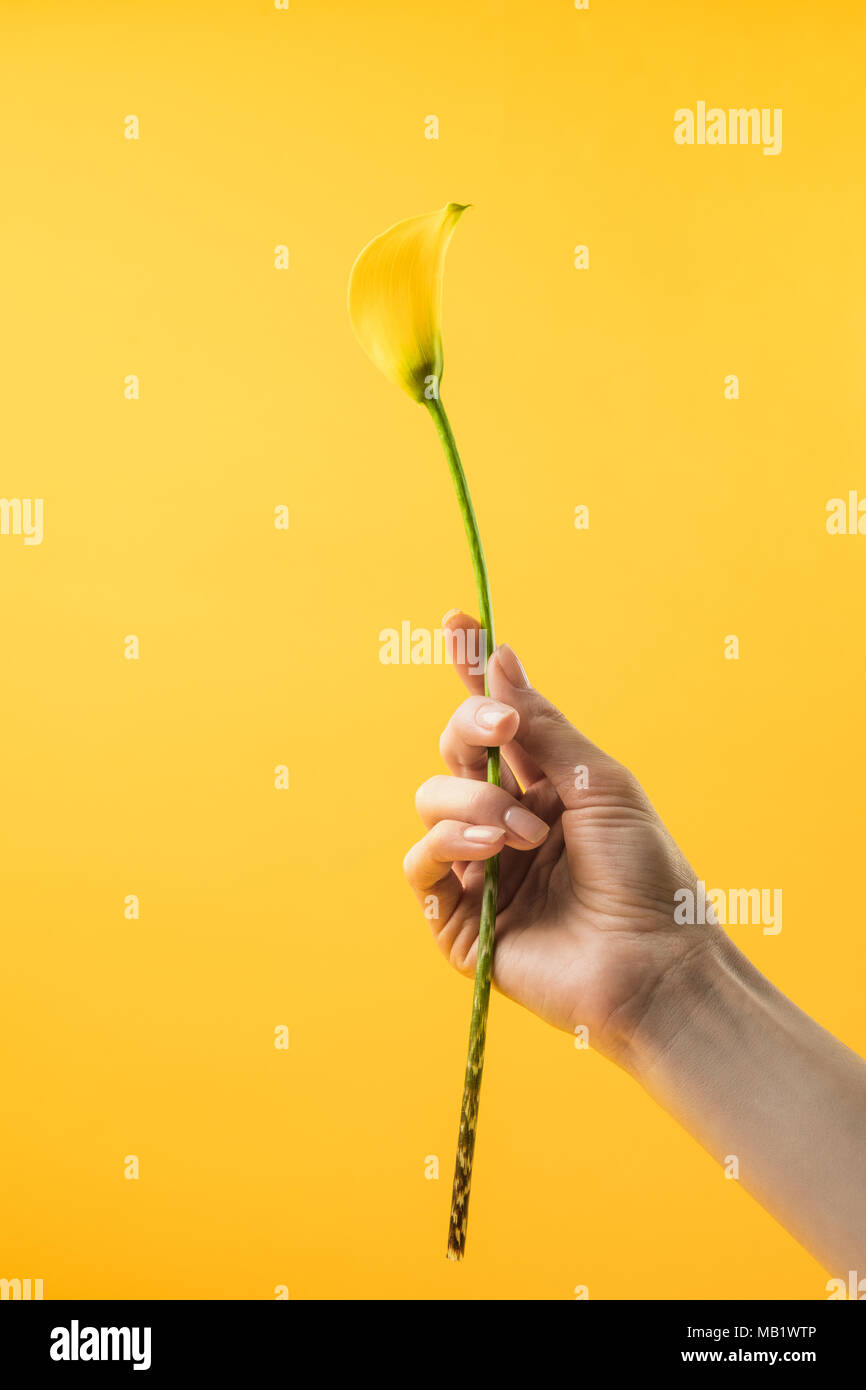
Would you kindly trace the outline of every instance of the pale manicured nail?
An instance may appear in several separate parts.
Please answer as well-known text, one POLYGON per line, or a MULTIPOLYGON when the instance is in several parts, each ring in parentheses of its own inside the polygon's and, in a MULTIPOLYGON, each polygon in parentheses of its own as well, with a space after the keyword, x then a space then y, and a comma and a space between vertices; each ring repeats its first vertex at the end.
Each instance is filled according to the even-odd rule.
POLYGON ((494 729, 502 722, 504 718, 512 712, 509 706, 496 702, 488 702, 477 709, 475 717, 477 724, 486 729, 494 729))
POLYGON ((470 826, 463 831, 463 838, 471 843, 492 844, 502 837, 503 833, 501 828, 489 826, 470 826))
POLYGON ((532 844, 539 842, 547 834, 548 826, 544 821, 523 807, 518 806, 510 808, 505 814, 504 821, 509 830, 532 844))
POLYGON ((518 688, 529 689, 530 684, 523 667, 513 650, 507 644, 496 648, 496 655, 504 675, 510 684, 518 688))
POLYGON ((445 613, 441 620, 441 627, 446 628, 449 624, 450 620, 456 616, 460 615, 461 611, 459 608, 452 608, 445 613))

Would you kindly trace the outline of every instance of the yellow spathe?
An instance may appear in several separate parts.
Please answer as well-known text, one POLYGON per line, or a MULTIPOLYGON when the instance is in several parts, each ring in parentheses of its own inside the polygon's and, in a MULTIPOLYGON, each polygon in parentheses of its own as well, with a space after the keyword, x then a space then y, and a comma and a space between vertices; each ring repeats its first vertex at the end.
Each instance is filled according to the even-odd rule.
POLYGON ((352 326, 365 352, 386 377, 419 402, 436 395, 442 374, 441 310, 444 260, 453 232, 467 205, 452 203, 438 211, 400 221, 372 240, 357 257, 349 277, 348 308, 352 326))

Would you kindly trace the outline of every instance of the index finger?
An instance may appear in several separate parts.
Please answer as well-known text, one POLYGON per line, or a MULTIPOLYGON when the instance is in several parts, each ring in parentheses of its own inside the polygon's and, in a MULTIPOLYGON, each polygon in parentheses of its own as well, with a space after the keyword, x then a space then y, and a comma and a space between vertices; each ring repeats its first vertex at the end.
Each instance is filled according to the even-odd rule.
MULTIPOLYGON (((465 686, 474 695, 485 695, 484 671, 487 657, 493 654, 486 649, 487 634, 476 619, 458 609, 451 609, 441 620, 449 657, 465 686)), ((522 785, 527 787, 544 779, 544 774, 535 761, 520 747, 519 730, 517 740, 504 746, 502 750, 507 762, 522 785)))
POLYGON ((484 671, 487 657, 490 653, 486 651, 487 635, 477 620, 458 609, 452 609, 442 618, 442 627, 450 660, 469 692, 474 695, 485 695, 484 671))

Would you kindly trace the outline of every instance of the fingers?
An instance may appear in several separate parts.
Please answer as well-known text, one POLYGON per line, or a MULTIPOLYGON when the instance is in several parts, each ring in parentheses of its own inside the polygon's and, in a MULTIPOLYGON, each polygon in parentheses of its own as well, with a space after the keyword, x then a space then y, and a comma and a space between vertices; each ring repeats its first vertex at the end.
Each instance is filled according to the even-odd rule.
POLYGON ((404 860, 404 871, 406 878, 425 908, 434 907, 433 919, 445 923, 452 917, 462 895, 462 885, 453 868, 455 861, 463 863, 491 858, 504 846, 507 832, 504 827, 464 823, 458 820, 441 820, 418 842, 410 849, 404 860))
POLYGON ((527 850, 536 848, 547 836, 549 828, 546 822, 532 812, 505 789, 484 782, 444 776, 434 776, 420 787, 416 795, 416 806, 422 819, 429 827, 447 821, 467 823, 484 829, 495 827, 506 835, 505 843, 515 849, 527 850))
MULTIPOLYGON (((479 658, 484 656, 484 631, 473 617, 455 608, 442 618, 442 627, 447 636, 451 661, 466 686, 476 698, 484 695, 483 663, 479 666, 479 658)), ((528 756, 519 739, 515 740, 514 730, 510 727, 498 731, 497 738, 492 740, 493 747, 499 741, 507 767, 526 788, 542 779, 543 775, 536 763, 528 756)), ((502 780, 513 790, 511 777, 505 773, 502 780)), ((446 756, 446 761, 453 772, 457 770, 446 756)), ((478 775, 461 770, 458 775, 478 775)))
POLYGON ((451 661, 467 689, 474 695, 484 695, 484 675, 486 651, 486 634, 476 619, 458 609, 452 609, 442 618, 442 626, 451 661))
MULTIPOLYGON (((519 717, 513 709, 483 696, 471 696, 453 714, 440 739, 440 752, 449 770, 457 776, 487 781, 487 754, 490 747, 508 745, 518 727, 519 717)), ((501 782, 512 795, 519 796, 521 789, 507 764, 501 768, 501 782)))
MULTIPOLYGON (((504 757, 524 786, 532 785, 547 777, 566 808, 580 809, 599 799, 624 798, 643 805, 646 800, 633 775, 579 732, 557 708, 531 687, 521 664, 510 647, 497 647, 487 665, 487 683, 492 704, 513 707, 520 721, 510 744, 502 746, 504 757)), ((466 686, 478 697, 485 686, 470 658, 479 650, 481 627, 474 618, 455 609, 443 618, 443 628, 450 634, 453 661, 466 686)))
POLYGON ((517 730, 519 718, 514 708, 482 696, 473 696, 463 702, 453 714, 440 739, 440 753, 451 771, 460 776, 486 777, 487 749, 511 741, 517 730))
POLYGON ((621 795, 626 793, 642 796, 635 780, 627 770, 606 754, 575 728, 562 713, 543 696, 531 687, 521 664, 510 646, 498 647, 487 666, 487 678, 492 697, 499 702, 513 707, 519 715, 518 745, 537 765, 554 786, 564 805, 569 808, 581 808, 597 796, 621 795))

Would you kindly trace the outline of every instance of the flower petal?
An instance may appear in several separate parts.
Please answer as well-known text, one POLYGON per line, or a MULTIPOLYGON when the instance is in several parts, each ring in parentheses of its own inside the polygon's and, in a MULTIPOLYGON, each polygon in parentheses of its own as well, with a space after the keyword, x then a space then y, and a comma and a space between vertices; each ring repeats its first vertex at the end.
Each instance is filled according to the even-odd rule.
POLYGON ((435 378, 436 392, 442 375, 441 310, 444 258, 456 223, 468 205, 449 204, 442 210, 400 221, 370 242, 355 260, 349 279, 348 306, 350 320, 363 349, 386 376, 419 403, 430 390, 430 378, 435 378))

